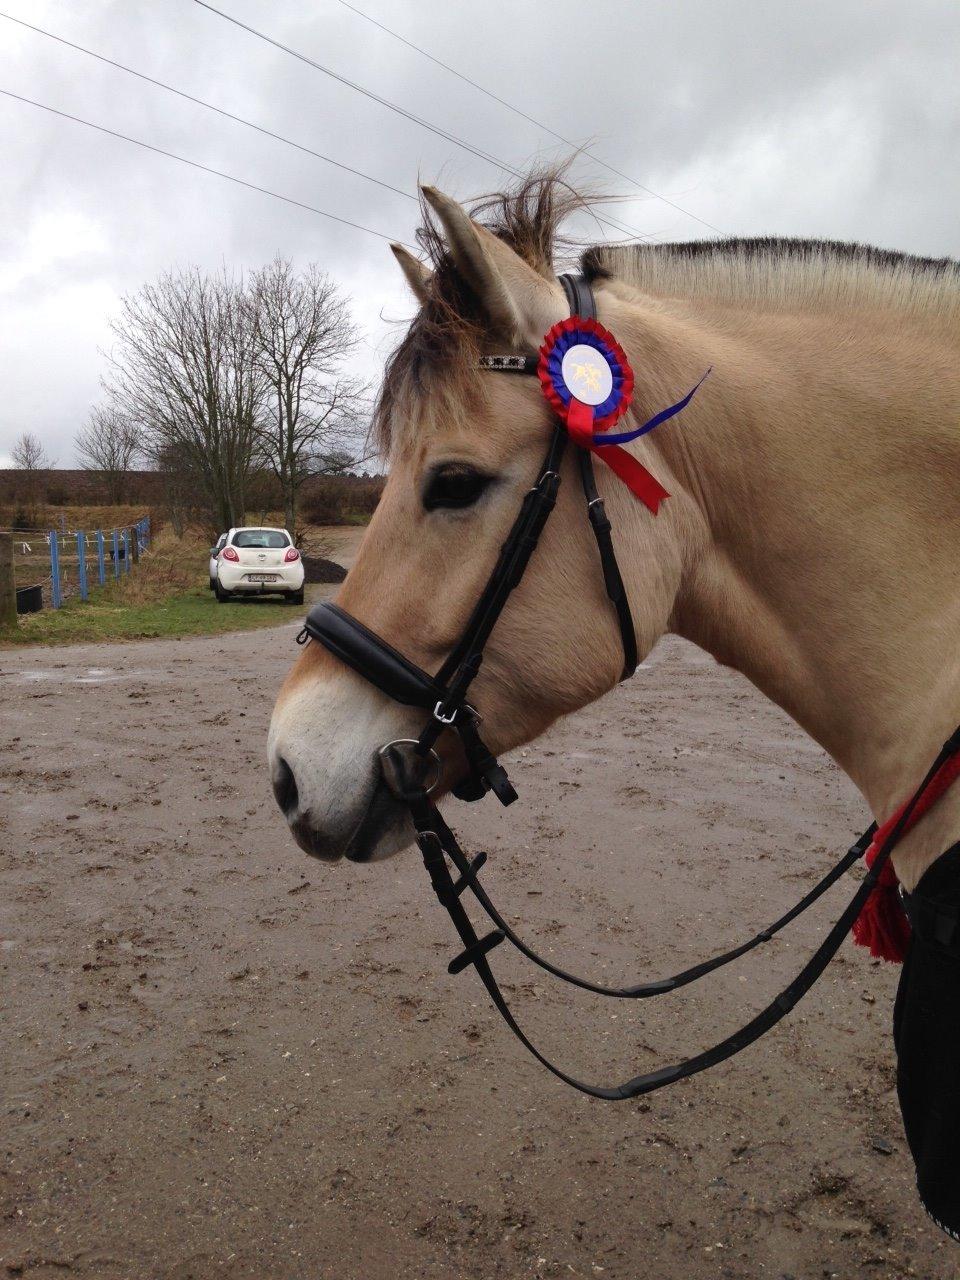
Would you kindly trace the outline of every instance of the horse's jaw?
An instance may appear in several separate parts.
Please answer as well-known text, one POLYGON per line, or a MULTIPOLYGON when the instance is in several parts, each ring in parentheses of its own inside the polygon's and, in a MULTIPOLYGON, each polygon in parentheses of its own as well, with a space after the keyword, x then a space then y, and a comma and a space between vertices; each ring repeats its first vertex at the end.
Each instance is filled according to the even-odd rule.
POLYGON ((419 727, 410 722, 408 713, 345 670, 285 685, 274 710, 268 740, 268 756, 275 795, 299 847, 312 856, 331 863, 344 858, 357 862, 380 861, 392 856, 411 844, 415 835, 407 811, 384 785, 377 754, 385 742, 416 735, 419 727))

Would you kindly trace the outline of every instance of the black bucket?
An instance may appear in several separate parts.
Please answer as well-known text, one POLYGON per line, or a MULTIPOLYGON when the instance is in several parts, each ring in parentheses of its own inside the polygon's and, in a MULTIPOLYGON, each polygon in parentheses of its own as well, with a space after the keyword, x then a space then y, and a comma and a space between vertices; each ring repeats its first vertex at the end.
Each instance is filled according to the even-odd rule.
POLYGON ((39 584, 16 589, 16 606, 18 615, 38 612, 42 610, 43 604, 42 586, 39 584))

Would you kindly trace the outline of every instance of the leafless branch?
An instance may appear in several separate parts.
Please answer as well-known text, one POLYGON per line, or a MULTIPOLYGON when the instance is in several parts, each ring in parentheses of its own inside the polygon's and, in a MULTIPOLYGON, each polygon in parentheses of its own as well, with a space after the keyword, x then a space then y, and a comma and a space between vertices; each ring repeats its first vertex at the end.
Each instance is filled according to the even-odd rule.
POLYGON ((23 432, 18 438, 13 447, 11 454, 14 466, 21 470, 32 473, 52 468, 56 464, 46 452, 38 438, 30 432, 23 432))
POLYGON ((117 342, 110 356, 112 371, 107 386, 114 400, 142 425, 144 450, 158 465, 171 458, 191 473, 205 494, 211 521, 222 529, 244 521, 245 492, 256 455, 256 426, 267 386, 254 358, 254 317, 243 282, 223 272, 212 278, 194 269, 180 273, 170 272, 123 300, 121 312, 113 327, 117 342))
POLYGON ((295 528, 300 489, 308 476, 324 469, 323 459, 338 453, 353 458, 367 412, 367 388, 343 371, 344 363, 359 343, 359 333, 350 318, 347 303, 333 281, 314 264, 298 275, 290 262, 279 257, 252 277, 248 301, 253 313, 257 368, 266 388, 262 414, 257 421, 257 447, 264 462, 274 474, 282 490, 286 526, 295 528))
POLYGON ((75 452, 82 468, 102 474, 112 503, 118 504, 127 501, 129 474, 140 448, 139 431, 135 420, 116 406, 110 404, 93 408, 87 423, 78 431, 75 440, 75 452))

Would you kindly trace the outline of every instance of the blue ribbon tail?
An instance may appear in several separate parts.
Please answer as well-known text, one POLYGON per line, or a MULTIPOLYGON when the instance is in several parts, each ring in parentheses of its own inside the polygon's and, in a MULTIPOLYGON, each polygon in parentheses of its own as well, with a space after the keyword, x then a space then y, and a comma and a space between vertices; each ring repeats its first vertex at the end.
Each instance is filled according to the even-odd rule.
POLYGON ((615 434, 601 433, 594 433, 593 440, 596 445, 619 445, 628 443, 644 435, 679 413, 686 407, 712 371, 711 365, 695 386, 679 401, 656 414, 635 430, 615 434))

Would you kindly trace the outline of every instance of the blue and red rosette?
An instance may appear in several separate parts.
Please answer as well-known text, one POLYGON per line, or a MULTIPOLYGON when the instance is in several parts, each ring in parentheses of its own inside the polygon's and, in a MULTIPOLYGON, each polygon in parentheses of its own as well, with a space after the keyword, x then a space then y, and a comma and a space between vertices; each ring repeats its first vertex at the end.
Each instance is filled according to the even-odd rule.
POLYGON ((633 373, 627 356, 612 334, 595 320, 572 316, 551 327, 539 351, 538 374, 544 396, 556 414, 564 421, 571 439, 579 446, 595 452, 655 515, 662 500, 670 495, 645 467, 620 446, 634 440, 681 411, 699 388, 703 378, 682 400, 655 415, 638 428, 620 433, 606 434, 629 409, 634 386, 633 373))

